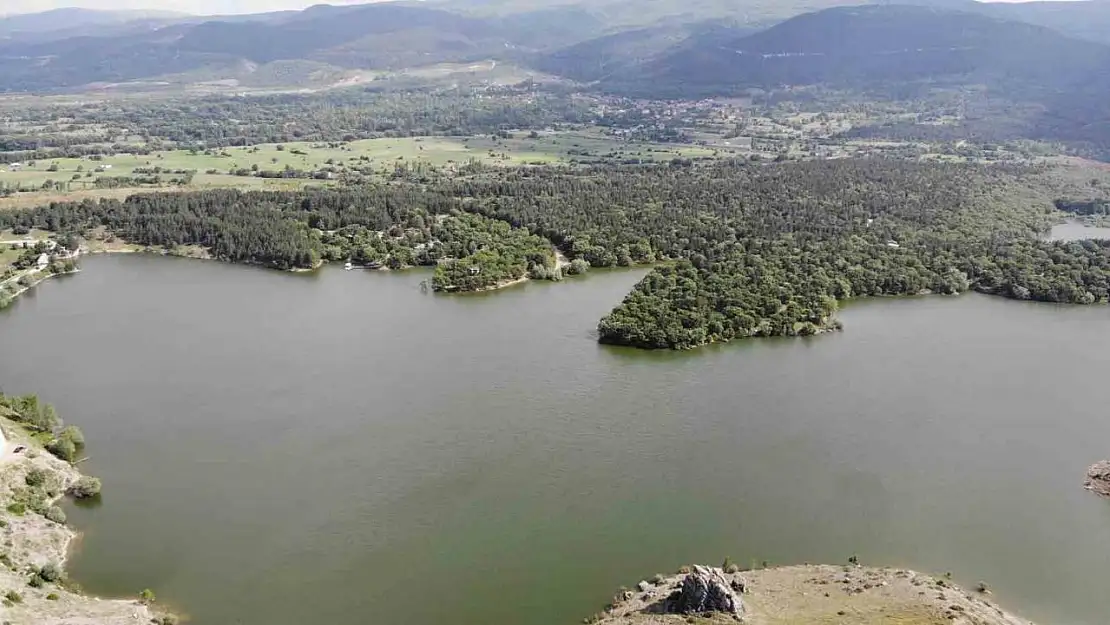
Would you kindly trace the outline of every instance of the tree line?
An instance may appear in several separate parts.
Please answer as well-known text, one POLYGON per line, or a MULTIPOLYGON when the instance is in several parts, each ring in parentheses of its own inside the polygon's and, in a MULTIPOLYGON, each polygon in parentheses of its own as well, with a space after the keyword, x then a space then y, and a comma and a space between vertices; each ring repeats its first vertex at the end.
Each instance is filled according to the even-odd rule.
POLYGON ((199 244, 224 260, 260 263, 279 268, 308 268, 330 259, 392 266, 436 264, 438 285, 478 288, 528 275, 553 278, 549 241, 575 260, 577 268, 661 263, 599 326, 602 341, 656 348, 681 348, 751 336, 807 334, 833 328, 837 301, 860 296, 977 291, 1013 298, 1072 303, 1106 302, 1110 296, 1110 244, 1045 242, 1040 238, 1058 214, 1052 205, 1031 200, 1042 170, 1010 165, 983 166, 876 159, 847 159, 773 164, 727 161, 639 166, 477 168, 465 175, 423 174, 419 183, 401 179, 385 183, 296 191, 210 191, 139 195, 120 201, 65 203, 0 214, 0 227, 21 226, 68 232, 103 226, 123 239, 147 245, 199 244))

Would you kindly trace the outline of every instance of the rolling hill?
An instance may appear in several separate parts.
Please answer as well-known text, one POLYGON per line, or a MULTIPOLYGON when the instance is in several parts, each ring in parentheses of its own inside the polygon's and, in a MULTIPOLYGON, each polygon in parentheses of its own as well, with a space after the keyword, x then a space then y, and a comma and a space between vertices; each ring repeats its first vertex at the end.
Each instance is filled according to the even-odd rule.
MULTIPOLYGON (((445 0, 441 2, 392 2, 346 6, 317 5, 304 10, 221 17, 66 9, 0 19, 0 91, 74 90, 88 84, 145 81, 168 75, 232 78, 255 66, 311 68, 312 76, 340 75, 349 70, 395 70, 444 63, 490 59, 529 64, 533 68, 613 90, 642 95, 682 96, 732 92, 743 88, 816 83, 858 87, 916 81, 954 81, 1060 92, 1080 83, 1108 57, 1098 38, 1110 40, 1110 0, 988 4, 967 0, 872 0, 864 6, 841 6, 866 0, 543 0, 445 0)), ((293 78, 306 72, 280 72, 293 78)))
POLYGON ((837 87, 874 88, 920 81, 983 84, 1005 90, 1060 92, 1074 87, 1109 65, 1110 48, 1070 38, 1048 28, 971 13, 907 5, 879 5, 838 8, 802 15, 750 36, 689 42, 609 81, 610 89, 651 89, 702 94, 731 93, 744 88, 823 84, 837 87))
POLYGON ((70 7, 50 10, 43 12, 0 17, 0 37, 6 37, 18 33, 44 33, 56 31, 70 31, 77 28, 101 26, 143 20, 168 20, 186 18, 187 14, 170 11, 98 10, 70 7))
POLYGON ((93 82, 122 82, 169 74, 224 67, 239 67, 242 62, 263 64, 275 61, 307 60, 343 68, 382 69, 484 58, 518 48, 530 38, 527 28, 506 29, 502 24, 426 7, 386 3, 355 6, 316 6, 301 12, 225 20, 181 21, 155 28, 143 28, 111 36, 83 36, 43 42, 0 42, 0 89, 8 91, 43 90, 78 87, 93 82))
POLYGON ((532 58, 532 66, 542 71, 582 82, 617 80, 637 72, 639 68, 656 60, 664 54, 672 54, 695 41, 699 45, 708 45, 717 41, 733 39, 751 33, 753 29, 713 21, 686 25, 667 25, 623 31, 593 39, 532 58))

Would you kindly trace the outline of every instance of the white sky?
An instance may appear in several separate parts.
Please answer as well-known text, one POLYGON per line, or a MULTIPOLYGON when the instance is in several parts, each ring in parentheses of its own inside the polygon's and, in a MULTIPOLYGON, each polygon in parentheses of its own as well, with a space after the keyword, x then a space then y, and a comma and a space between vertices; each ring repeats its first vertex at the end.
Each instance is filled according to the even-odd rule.
MULTIPOLYGON (((337 5, 365 3, 369 0, 0 0, 0 15, 36 12, 66 7, 77 7, 97 9, 147 9, 170 10, 196 14, 216 14, 249 13, 290 9, 298 9, 317 4, 324 3, 337 5)), ((1023 1, 1021 0, 995 0, 999 1, 1023 1)))

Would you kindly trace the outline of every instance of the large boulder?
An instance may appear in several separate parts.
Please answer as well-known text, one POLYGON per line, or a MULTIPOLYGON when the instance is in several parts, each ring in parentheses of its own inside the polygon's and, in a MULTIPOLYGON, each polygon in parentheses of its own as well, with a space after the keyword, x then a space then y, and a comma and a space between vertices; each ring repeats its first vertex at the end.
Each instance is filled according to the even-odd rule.
POLYGON ((668 600, 667 611, 672 613, 689 614, 716 612, 739 616, 742 611, 742 602, 733 590, 733 580, 728 577, 719 569, 703 566, 694 566, 692 571, 683 578, 680 587, 668 600))
POLYGON ((1100 495, 1110 497, 1110 460, 1105 460, 1093 464, 1088 470, 1085 488, 1100 495))

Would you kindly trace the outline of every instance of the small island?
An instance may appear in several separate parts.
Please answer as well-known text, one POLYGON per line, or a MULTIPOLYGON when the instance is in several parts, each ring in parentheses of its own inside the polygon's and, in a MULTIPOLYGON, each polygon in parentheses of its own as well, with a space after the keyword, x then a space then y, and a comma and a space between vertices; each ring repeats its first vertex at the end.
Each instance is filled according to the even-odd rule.
POLYGON ((893 623, 908 625, 1031 625, 1026 621, 1002 610, 986 598, 989 592, 984 583, 973 591, 961 589, 946 578, 930 576, 908 570, 872 568, 855 565, 800 565, 744 571, 726 563, 722 568, 702 566, 684 567, 671 576, 658 575, 638 583, 634 589, 622 589, 606 609, 582 622, 607 625, 656 625, 692 623, 719 624, 742 622, 751 625, 850 623, 857 625, 883 625, 893 623))

